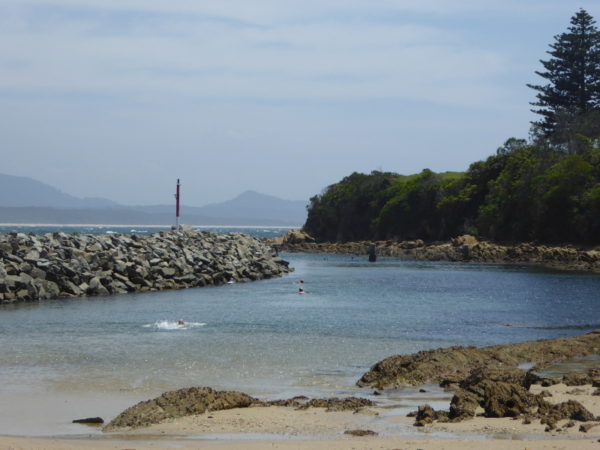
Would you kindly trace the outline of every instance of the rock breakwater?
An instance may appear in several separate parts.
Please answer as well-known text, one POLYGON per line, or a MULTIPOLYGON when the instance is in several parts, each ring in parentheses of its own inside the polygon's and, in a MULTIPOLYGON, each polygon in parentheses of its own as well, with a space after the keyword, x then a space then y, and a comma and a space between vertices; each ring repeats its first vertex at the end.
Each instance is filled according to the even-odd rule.
POLYGON ((271 248, 255 238, 238 233, 220 234, 188 230, 155 233, 149 236, 131 235, 83 235, 60 233, 51 233, 43 235, 12 233, 0 236, 0 303, 22 302, 56 298, 104 295, 197 287, 258 280, 280 276, 291 271, 287 262, 274 255, 271 248))
POLYGON ((340 243, 318 242, 308 234, 298 230, 290 230, 287 235, 269 240, 268 243, 279 250, 291 252, 341 254, 367 255, 370 248, 374 246, 378 256, 396 257, 415 260, 494 263, 513 263, 539 265, 565 270, 596 272, 600 273, 600 251, 578 249, 570 246, 562 247, 523 243, 515 245, 502 245, 487 241, 481 241, 470 235, 464 235, 442 243, 427 243, 421 240, 405 241, 365 241, 340 243))

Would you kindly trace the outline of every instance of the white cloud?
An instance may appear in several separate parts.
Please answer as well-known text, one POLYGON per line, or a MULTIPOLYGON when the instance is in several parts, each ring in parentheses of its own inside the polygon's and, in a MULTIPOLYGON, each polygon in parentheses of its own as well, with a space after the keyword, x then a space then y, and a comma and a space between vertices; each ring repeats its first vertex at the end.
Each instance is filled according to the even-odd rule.
MULTIPOLYGON (((8 27, 0 44, 2 59, 22 59, 26 63, 19 69, 1 69, 1 89, 91 92, 113 92, 131 95, 152 93, 272 99, 376 99, 380 98, 419 99, 470 105, 501 98, 492 81, 506 69, 505 55, 491 50, 469 47, 458 31, 451 32, 431 25, 414 23, 390 23, 319 20, 261 27, 248 27, 225 21, 205 21, 201 18, 174 16, 129 19, 124 18, 128 32, 101 30, 103 17, 62 12, 39 33, 24 25, 8 27), (460 87, 466 83, 478 84, 478 95, 471 95, 460 87)), ((279 16, 281 8, 267 2, 268 8, 249 8, 246 2, 200 2, 178 2, 177 7, 204 14, 228 14, 230 18, 254 20, 249 10, 265 9, 279 16), (231 14, 233 5, 246 4, 231 14)), ((161 10, 167 3, 128 1, 102 3, 105 8, 140 8, 161 10)), ((364 2, 354 1, 349 6, 364 9, 364 2)), ((317 7, 310 3, 302 9, 306 12, 317 7)), ((393 2, 377 1, 378 5, 394 6, 393 2)), ((325 6, 339 6, 339 2, 329 0, 325 6)), ((61 5, 82 3, 62 0, 61 5)), ((87 1, 83 4, 100 6, 97 2, 87 1)))
POLYGON ((0 94, 4 107, 0 113, 0 132, 9 155, 3 159, 3 171, 38 178, 80 195, 114 197, 125 189, 142 202, 154 202, 164 190, 157 179, 170 186, 176 177, 185 179, 187 192, 198 191, 195 204, 224 199, 251 187, 293 198, 307 197, 352 171, 369 171, 379 166, 407 173, 430 167, 434 170, 462 170, 473 160, 487 156, 509 136, 526 134, 530 118, 526 83, 534 81, 534 71, 553 35, 559 33, 580 5, 598 18, 597 6, 588 0, 574 6, 563 0, 309 0, 214 0, 1 0, 0 5, 0 94), (171 149, 178 149, 178 158, 168 157, 171 149))

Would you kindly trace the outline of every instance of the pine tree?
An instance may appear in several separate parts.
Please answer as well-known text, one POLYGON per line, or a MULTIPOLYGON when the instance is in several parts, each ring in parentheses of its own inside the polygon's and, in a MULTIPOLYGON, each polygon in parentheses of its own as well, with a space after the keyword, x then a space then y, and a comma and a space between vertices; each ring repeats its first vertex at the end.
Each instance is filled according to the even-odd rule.
POLYGON ((544 72, 536 71, 535 73, 548 81, 546 85, 527 85, 537 91, 537 101, 530 104, 539 108, 532 111, 543 116, 542 121, 532 123, 539 133, 546 137, 557 131, 564 135, 564 130, 557 130, 564 127, 566 123, 576 123, 582 117, 586 116, 591 112, 600 110, 600 33, 595 26, 595 19, 582 9, 571 18, 571 25, 566 33, 555 36, 555 42, 550 44, 551 50, 547 52, 552 58, 546 61, 540 60, 545 70, 544 72))

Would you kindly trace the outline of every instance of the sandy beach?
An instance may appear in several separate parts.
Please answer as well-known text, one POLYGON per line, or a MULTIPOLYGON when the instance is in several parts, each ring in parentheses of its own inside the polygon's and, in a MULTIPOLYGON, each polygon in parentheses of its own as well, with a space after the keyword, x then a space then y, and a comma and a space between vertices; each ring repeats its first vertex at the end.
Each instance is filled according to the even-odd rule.
MULTIPOLYGON (((180 448, 261 449, 265 448, 286 449, 479 449, 596 449, 600 448, 600 423, 586 432, 580 431, 581 421, 569 427, 567 420, 559 422, 557 429, 547 432, 537 418, 530 424, 524 424, 522 419, 501 418, 495 419, 480 417, 458 423, 434 423, 421 428, 412 426, 415 419, 394 413, 393 407, 377 405, 357 411, 326 412, 324 408, 313 408, 298 410, 288 407, 253 407, 211 412, 200 415, 168 420, 148 427, 87 436, 82 424, 82 435, 66 438, 40 438, 0 437, 0 448, 13 450, 104 449, 167 449, 180 448), (351 430, 371 430, 375 435, 357 437, 344 433, 351 430)), ((534 384, 531 389, 532 393, 538 393, 543 389, 549 391, 552 396, 546 399, 551 403, 560 403, 570 399, 577 400, 596 416, 600 416, 600 396, 592 394, 598 389, 588 385, 575 387, 559 384, 544 388, 534 384)))

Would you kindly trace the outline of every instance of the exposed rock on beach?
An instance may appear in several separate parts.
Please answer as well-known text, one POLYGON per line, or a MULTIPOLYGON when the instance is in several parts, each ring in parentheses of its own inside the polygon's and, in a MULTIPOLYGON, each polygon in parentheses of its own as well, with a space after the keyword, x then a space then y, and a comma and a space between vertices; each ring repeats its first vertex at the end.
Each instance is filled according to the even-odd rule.
POLYGON ((479 240, 474 236, 466 235, 455 238, 448 242, 427 243, 421 240, 405 241, 391 241, 327 242, 318 242, 308 234, 300 230, 291 230, 285 235, 267 241, 281 251, 312 253, 367 255, 370 248, 375 247, 377 256, 395 257, 415 260, 438 261, 494 263, 513 263, 539 265, 565 270, 600 272, 600 251, 578 249, 570 246, 560 247, 523 243, 515 245, 503 245, 479 240))
POLYGON ((286 400, 264 401, 236 391, 216 391, 208 387, 194 387, 181 389, 167 392, 156 398, 138 403, 122 412, 105 427, 104 431, 113 431, 124 428, 138 428, 160 423, 169 419, 174 419, 186 416, 196 416, 207 412, 238 408, 279 406, 292 407, 299 410, 305 410, 311 408, 324 408, 328 411, 355 411, 368 406, 374 406, 373 402, 367 399, 352 397, 347 398, 309 399, 305 397, 297 397, 286 400))
POLYGON ((448 411, 435 411, 428 405, 421 406, 411 416, 415 417, 415 426, 423 426, 436 422, 457 422, 472 418, 477 414, 492 418, 523 418, 523 423, 530 423, 534 417, 547 426, 547 431, 557 428, 557 423, 562 420, 586 422, 600 421, 600 417, 596 417, 577 400, 570 399, 564 402, 553 403, 545 399, 553 396, 547 391, 532 392, 531 387, 535 384, 545 387, 561 384, 569 386, 587 386, 592 389, 600 384, 600 368, 589 369, 587 373, 569 373, 559 379, 542 378, 534 372, 557 362, 589 355, 600 355, 600 329, 581 336, 478 348, 470 347, 457 347, 419 352, 411 355, 391 357, 377 363, 357 382, 361 386, 373 386, 380 388, 436 382, 446 389, 455 392, 448 411), (519 369, 518 364, 525 362, 536 364, 531 370, 519 369))
POLYGON ((600 355, 600 329, 587 334, 569 338, 562 338, 492 346, 480 348, 457 346, 442 349, 422 351, 414 354, 391 356, 375 364, 358 382, 358 386, 370 386, 378 389, 410 385, 416 386, 427 383, 457 384, 469 376, 472 370, 477 369, 498 367, 503 368, 516 368, 521 362, 535 363, 534 370, 538 370, 560 361, 588 355, 600 355))
POLYGON ((210 411, 215 411, 236 408, 246 408, 258 400, 240 392, 230 391, 216 391, 207 387, 191 388, 167 392, 154 399, 138 403, 122 412, 106 426, 105 430, 109 431, 124 427, 135 428, 159 423, 167 419, 172 419, 192 415, 198 415, 210 411))
POLYGON ((22 302, 56 298, 103 295, 218 285, 229 282, 245 282, 281 276, 291 270, 286 262, 273 254, 273 250, 256 238, 238 233, 223 235, 189 230, 162 232, 146 236, 134 235, 85 235, 60 233, 50 233, 43 235, 12 233, 0 236, 0 303, 22 302))

